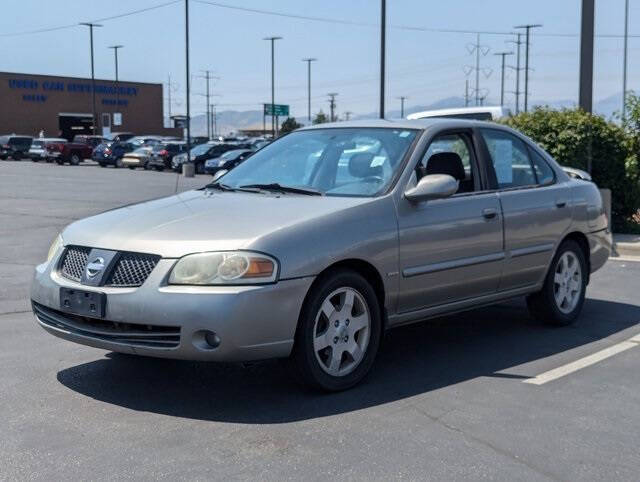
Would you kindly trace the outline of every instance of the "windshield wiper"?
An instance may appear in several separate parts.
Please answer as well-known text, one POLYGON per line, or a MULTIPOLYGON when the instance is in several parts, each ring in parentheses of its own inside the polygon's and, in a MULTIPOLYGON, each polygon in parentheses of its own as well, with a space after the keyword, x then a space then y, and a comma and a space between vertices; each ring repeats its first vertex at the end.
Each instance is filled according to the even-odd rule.
POLYGON ((276 191, 285 193, 287 192, 291 193, 307 195, 321 196, 324 194, 322 192, 314 189, 308 188, 304 188, 282 185, 278 183, 269 183, 267 184, 252 184, 240 186, 238 189, 257 189, 271 191, 276 191))
POLYGON ((218 182, 214 182, 208 184, 203 187, 206 189, 217 189, 223 191, 233 191, 237 190, 223 183, 218 182))

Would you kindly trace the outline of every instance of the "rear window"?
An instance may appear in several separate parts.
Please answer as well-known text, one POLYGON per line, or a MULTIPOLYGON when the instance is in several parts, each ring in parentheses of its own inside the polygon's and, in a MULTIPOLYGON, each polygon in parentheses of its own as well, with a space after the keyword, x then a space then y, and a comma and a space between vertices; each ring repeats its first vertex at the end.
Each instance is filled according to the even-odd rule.
POLYGON ((10 137, 8 143, 8 144, 16 146, 30 146, 32 142, 32 138, 30 137, 10 137))

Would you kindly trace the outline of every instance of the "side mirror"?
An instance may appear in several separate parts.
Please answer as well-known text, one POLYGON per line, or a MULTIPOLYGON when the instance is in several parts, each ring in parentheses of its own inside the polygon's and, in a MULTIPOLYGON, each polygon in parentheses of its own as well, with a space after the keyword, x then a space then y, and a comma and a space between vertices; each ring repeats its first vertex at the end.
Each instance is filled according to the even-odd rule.
POLYGON ((225 169, 223 169, 218 171, 213 175, 212 182, 214 182, 216 181, 223 176, 229 171, 225 169))
POLYGON ((411 202, 416 203, 428 200, 445 198, 455 194, 458 189, 458 181, 449 175, 443 174, 433 174, 422 177, 415 187, 407 189, 404 194, 406 199, 411 202))

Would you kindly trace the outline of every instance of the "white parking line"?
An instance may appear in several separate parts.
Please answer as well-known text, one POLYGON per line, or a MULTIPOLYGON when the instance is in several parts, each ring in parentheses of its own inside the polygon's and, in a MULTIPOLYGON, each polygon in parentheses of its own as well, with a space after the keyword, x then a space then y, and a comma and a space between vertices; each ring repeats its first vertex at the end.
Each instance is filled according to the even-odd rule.
POLYGON ((610 357, 634 347, 640 345, 640 334, 607 348, 587 356, 575 361, 543 373, 533 378, 523 380, 523 383, 538 385, 544 384, 562 377, 599 362, 610 357))

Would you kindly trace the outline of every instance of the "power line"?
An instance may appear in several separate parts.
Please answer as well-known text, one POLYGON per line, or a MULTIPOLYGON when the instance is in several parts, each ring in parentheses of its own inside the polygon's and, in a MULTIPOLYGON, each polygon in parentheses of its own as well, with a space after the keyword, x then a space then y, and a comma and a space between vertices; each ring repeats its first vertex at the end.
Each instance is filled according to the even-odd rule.
MULTIPOLYGON (((180 3, 183 0, 174 0, 172 1, 166 2, 157 5, 131 11, 107 17, 91 20, 91 23, 103 22, 138 14, 165 7, 174 4, 180 3)), ((11 37, 56 31, 60 30, 73 28, 78 26, 78 22, 77 23, 69 24, 52 27, 48 27, 26 31, 0 34, 0 37, 11 37)))

